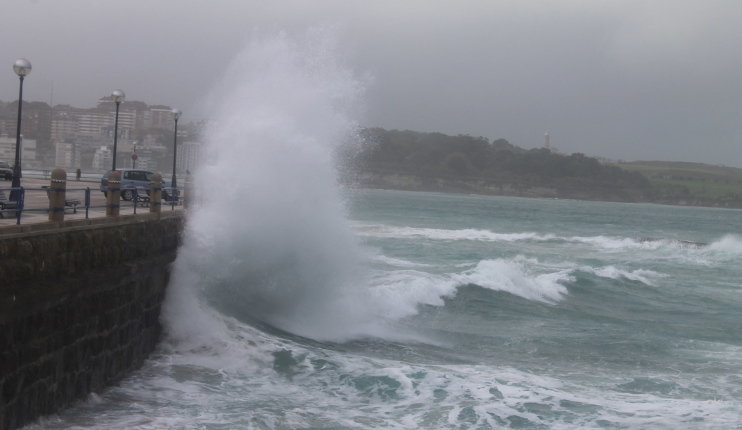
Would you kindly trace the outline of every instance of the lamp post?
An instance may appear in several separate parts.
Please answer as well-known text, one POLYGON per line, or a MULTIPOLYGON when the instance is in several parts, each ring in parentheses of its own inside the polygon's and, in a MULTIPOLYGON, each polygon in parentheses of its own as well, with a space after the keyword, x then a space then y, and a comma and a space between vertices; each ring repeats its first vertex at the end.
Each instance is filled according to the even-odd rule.
POLYGON ((173 109, 172 112, 175 124, 174 130, 173 149, 173 163, 172 174, 171 185, 173 189, 172 195, 174 198, 177 194, 176 193, 177 182, 176 175, 176 165, 177 143, 177 133, 178 121, 180 116, 182 112, 177 109, 173 109))
POLYGON ((111 96, 116 105, 115 117, 114 130, 114 141, 112 161, 112 170, 116 170, 117 139, 118 135, 118 123, 119 109, 120 105, 125 99, 125 94, 122 90, 118 89, 112 92, 111 96))
POLYGON ((15 162, 11 187, 12 187, 10 200, 18 200, 19 194, 20 180, 22 175, 21 168, 21 155, 20 151, 21 147, 21 129, 22 107, 22 98, 24 77, 30 73, 32 69, 31 63, 27 60, 22 58, 15 61, 13 68, 14 72, 19 76, 20 82, 18 105, 17 126, 15 156, 15 162))

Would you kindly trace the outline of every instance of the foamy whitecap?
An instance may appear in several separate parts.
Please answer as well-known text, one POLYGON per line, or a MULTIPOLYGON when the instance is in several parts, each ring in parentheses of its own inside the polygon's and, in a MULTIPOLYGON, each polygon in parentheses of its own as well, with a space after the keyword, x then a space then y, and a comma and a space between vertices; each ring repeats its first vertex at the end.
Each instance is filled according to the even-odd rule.
MULTIPOLYGON (((569 242, 588 245, 601 249, 611 251, 634 250, 657 250, 663 248, 698 248, 701 244, 693 242, 666 239, 618 237, 601 235, 595 236, 564 236, 532 232, 500 233, 483 229, 442 229, 402 226, 356 224, 353 228, 359 235, 386 238, 403 238, 454 241, 512 242, 569 242)), ((731 240, 732 247, 735 242, 731 240)))
POLYGON ((380 254, 378 254, 373 257, 373 260, 391 266, 407 268, 420 267, 430 267, 431 265, 423 263, 418 263, 406 260, 395 258, 390 257, 380 254))
POLYGON ((627 270, 620 269, 614 266, 604 266, 602 267, 580 267, 579 270, 590 273, 600 277, 612 279, 626 279, 634 281, 637 281, 649 286, 655 286, 653 278, 665 278, 667 275, 659 273, 655 271, 645 269, 627 270))
POLYGON ((419 238, 435 240, 459 240, 503 242, 530 241, 547 241, 557 239, 554 235, 543 235, 531 232, 515 233, 497 233, 489 230, 475 229, 461 229, 457 230, 411 227, 398 227, 383 225, 356 225, 355 230, 361 235, 378 237, 401 238, 419 238))
POLYGON ((569 270, 560 270, 555 272, 541 273, 536 269, 535 261, 522 258, 514 259, 481 260, 475 267, 461 274, 452 276, 454 280, 461 284, 474 284, 486 288, 498 291, 504 291, 531 300, 550 302, 557 301, 567 294, 567 289, 562 283, 574 281, 574 277, 570 275, 569 270))

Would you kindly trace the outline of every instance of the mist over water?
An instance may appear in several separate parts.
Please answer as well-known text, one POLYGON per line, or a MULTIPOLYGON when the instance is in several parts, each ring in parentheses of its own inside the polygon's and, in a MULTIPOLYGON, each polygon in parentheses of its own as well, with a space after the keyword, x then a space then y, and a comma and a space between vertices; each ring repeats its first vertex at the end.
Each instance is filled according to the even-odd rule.
POLYGON ((352 137, 356 127, 354 113, 360 110, 364 87, 360 79, 344 66, 338 56, 335 32, 327 29, 313 29, 297 38, 285 34, 257 35, 230 66, 223 80, 223 87, 211 98, 218 103, 203 151, 206 161, 195 173, 199 205, 189 218, 184 244, 177 261, 170 302, 165 311, 173 334, 187 337, 193 335, 183 331, 194 318, 192 306, 207 297, 211 305, 238 318, 256 319, 293 333, 318 339, 339 339, 374 331, 373 305, 368 301, 362 250, 351 230, 337 186, 335 153, 338 145, 352 137))

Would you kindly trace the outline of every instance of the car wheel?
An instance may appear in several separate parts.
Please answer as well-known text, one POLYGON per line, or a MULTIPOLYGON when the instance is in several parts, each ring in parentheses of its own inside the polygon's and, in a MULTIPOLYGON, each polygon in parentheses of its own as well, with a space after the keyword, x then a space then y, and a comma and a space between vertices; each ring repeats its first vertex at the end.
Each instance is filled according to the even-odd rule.
POLYGON ((123 191, 121 195, 123 200, 129 201, 133 199, 133 191, 128 189, 123 191))

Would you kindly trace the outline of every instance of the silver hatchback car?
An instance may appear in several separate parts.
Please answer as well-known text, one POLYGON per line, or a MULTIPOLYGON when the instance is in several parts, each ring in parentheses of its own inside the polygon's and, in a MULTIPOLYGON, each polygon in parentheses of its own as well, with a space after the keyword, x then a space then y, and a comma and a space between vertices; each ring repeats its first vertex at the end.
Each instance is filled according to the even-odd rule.
MULTIPOLYGON (((154 172, 136 169, 115 169, 121 173, 121 198, 124 200, 132 200, 134 196, 134 191, 138 192, 145 191, 148 196, 150 193, 150 186, 154 172)), ((107 196, 108 186, 108 177, 112 170, 104 174, 101 180, 100 190, 107 196)), ((168 190, 163 189, 162 194, 163 200, 169 200, 168 190)), ((163 188, 169 188, 171 186, 169 181, 163 181, 163 188)))

